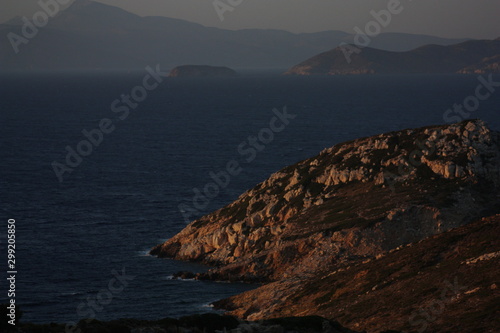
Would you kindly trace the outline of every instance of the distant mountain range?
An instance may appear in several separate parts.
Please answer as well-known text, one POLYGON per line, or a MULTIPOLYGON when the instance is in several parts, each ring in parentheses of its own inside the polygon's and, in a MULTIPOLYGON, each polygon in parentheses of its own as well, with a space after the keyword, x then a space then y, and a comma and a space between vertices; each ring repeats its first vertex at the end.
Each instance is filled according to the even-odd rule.
MULTIPOLYGON (((163 17, 141 17, 118 8, 87 0, 77 0, 73 5, 49 20, 48 24, 39 30, 37 35, 18 45, 19 51, 16 55, 7 35, 13 33, 24 38, 22 31, 24 23, 21 19, 14 19, 0 26, 0 69, 142 69, 149 65, 160 64, 165 71, 181 64, 194 64, 220 66, 229 66, 235 68, 288 68, 301 61, 343 43, 353 43, 354 35, 339 31, 329 31, 314 33, 293 33, 277 30, 246 29, 234 31, 208 27, 182 20, 163 17)), ((423 35, 391 33, 383 33, 372 40, 370 46, 391 51, 404 51, 428 44, 451 45, 467 39, 447 39, 423 35)))
POLYGON ((500 73, 500 38, 495 40, 472 40, 449 46, 429 45, 423 46, 410 51, 402 52, 394 52, 371 48, 356 48, 352 45, 337 48, 317 55, 302 62, 288 70, 285 74, 308 75, 377 74, 412 73, 500 73))

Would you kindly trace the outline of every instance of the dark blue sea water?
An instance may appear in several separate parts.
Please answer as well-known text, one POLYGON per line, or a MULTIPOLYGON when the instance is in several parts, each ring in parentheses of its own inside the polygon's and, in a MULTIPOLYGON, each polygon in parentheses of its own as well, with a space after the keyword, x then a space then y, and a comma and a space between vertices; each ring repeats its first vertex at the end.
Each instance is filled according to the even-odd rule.
MULTIPOLYGON (((405 128, 444 123, 443 112, 473 93, 479 82, 477 76, 436 75, 392 76, 288 77, 257 75, 228 79, 167 79, 122 120, 110 108, 112 102, 141 83, 145 73, 113 74, 39 74, 5 74, 0 77, 0 139, 1 267, 0 302, 6 302, 6 248, 7 218, 15 219, 17 228, 16 280, 16 300, 24 312, 23 320, 35 322, 74 322, 90 314, 88 305, 114 278, 113 270, 134 276, 122 291, 117 292, 94 308, 96 317, 105 320, 128 317, 154 319, 212 311, 208 306, 210 302, 256 287, 252 285, 170 280, 169 275, 181 270, 201 271, 207 268, 196 264, 154 258, 147 255, 149 249, 180 231, 186 224, 177 206, 193 199, 193 188, 201 188, 210 181, 209 172, 219 172, 232 159, 239 161, 243 170, 214 198, 200 215, 221 207, 237 198, 241 193, 283 167, 316 154, 324 148, 346 140, 405 128), (64 164, 67 146, 75 148, 84 137, 82 131, 97 128, 102 118, 112 119, 115 130, 105 135, 101 144, 59 183, 51 165, 54 160, 64 164), (248 163, 238 151, 237 146, 268 126, 275 109, 285 108, 297 117, 248 163)), ((500 92, 495 92, 469 117, 485 119, 494 129, 500 129, 500 92)))

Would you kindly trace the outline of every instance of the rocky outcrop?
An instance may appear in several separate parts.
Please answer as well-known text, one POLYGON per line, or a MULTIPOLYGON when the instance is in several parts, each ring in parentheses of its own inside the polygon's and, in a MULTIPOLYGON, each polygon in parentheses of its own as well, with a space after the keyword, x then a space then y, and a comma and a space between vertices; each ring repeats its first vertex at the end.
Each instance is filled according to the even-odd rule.
MULTIPOLYGON (((479 119, 446 126, 434 126, 388 133, 343 143, 322 151, 319 155, 283 169, 243 194, 232 204, 192 222, 177 235, 152 249, 151 253, 158 256, 202 262, 216 267, 205 273, 195 275, 197 279, 264 282, 271 283, 228 303, 220 303, 222 307, 231 309, 235 315, 251 319, 320 313, 317 307, 307 308, 305 301, 294 307, 281 306, 299 299, 293 296, 307 281, 312 287, 325 272, 336 272, 384 257, 396 249, 448 231, 497 212, 499 205, 500 165, 500 133, 491 130, 479 119)), ((325 291, 336 293, 323 285, 325 291)))
POLYGON ((258 281, 278 280, 290 275, 307 274, 316 269, 319 261, 329 265, 339 265, 374 257, 398 246, 419 240, 467 223, 495 207, 500 165, 498 133, 490 131, 482 121, 466 121, 458 124, 407 130, 346 142, 324 150, 317 156, 281 170, 259 185, 243 194, 233 203, 190 224, 180 233, 151 251, 155 255, 183 260, 199 261, 217 267, 199 278, 258 281))
POLYGON ((404 52, 393 52, 367 47, 358 47, 354 45, 344 45, 312 57, 290 68, 285 74, 292 75, 334 75, 357 74, 434 73, 498 73, 498 58, 500 54, 500 40, 476 40, 448 46, 428 45, 404 52))
POLYGON ((229 68, 225 67, 221 67, 198 65, 185 65, 179 66, 171 70, 168 76, 171 77, 233 77, 237 75, 235 71, 229 68))

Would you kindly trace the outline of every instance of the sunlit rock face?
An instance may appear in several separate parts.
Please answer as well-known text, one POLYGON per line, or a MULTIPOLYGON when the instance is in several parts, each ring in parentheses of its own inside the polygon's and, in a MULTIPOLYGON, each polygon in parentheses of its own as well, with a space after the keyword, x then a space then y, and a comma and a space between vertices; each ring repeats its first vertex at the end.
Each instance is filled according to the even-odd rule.
POLYGON ((495 209, 499 179, 500 152, 499 147, 499 133, 492 131, 479 119, 456 124, 398 131, 338 144, 321 152, 316 156, 280 170, 261 183, 244 193, 233 203, 191 223, 177 235, 152 250, 151 254, 183 260, 200 261, 217 267, 197 278, 228 280, 273 281, 289 276, 308 275, 320 268, 345 265, 381 255, 401 245, 420 240, 465 224, 495 209))

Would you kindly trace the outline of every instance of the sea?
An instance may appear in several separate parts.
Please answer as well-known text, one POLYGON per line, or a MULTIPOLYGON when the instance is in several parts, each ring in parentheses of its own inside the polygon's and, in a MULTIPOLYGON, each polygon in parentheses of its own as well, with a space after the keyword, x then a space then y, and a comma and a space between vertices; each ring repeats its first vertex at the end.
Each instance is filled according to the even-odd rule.
POLYGON ((9 221, 15 220, 15 301, 23 313, 22 321, 37 323, 73 323, 90 316, 104 321, 122 318, 155 319, 183 316, 214 311, 211 302, 258 287, 254 284, 171 279, 177 271, 203 272, 210 268, 199 264, 158 258, 148 255, 149 250, 182 230, 189 221, 229 204, 241 194, 283 167, 313 156, 340 142, 387 132, 472 118, 484 119, 493 129, 500 130, 500 86, 478 87, 486 81, 500 82, 500 76, 458 75, 392 75, 317 77, 282 76, 275 72, 248 72, 234 78, 147 78, 148 71, 137 72, 10 72, 0 74, 0 241, 1 255, 0 304, 10 301, 8 294, 7 238, 9 221), (212 190, 210 197, 194 200, 196 196, 235 160, 240 172, 230 177, 229 183, 212 190), (452 111, 464 103, 464 113, 452 111), (479 88, 482 98, 474 97, 479 88))

